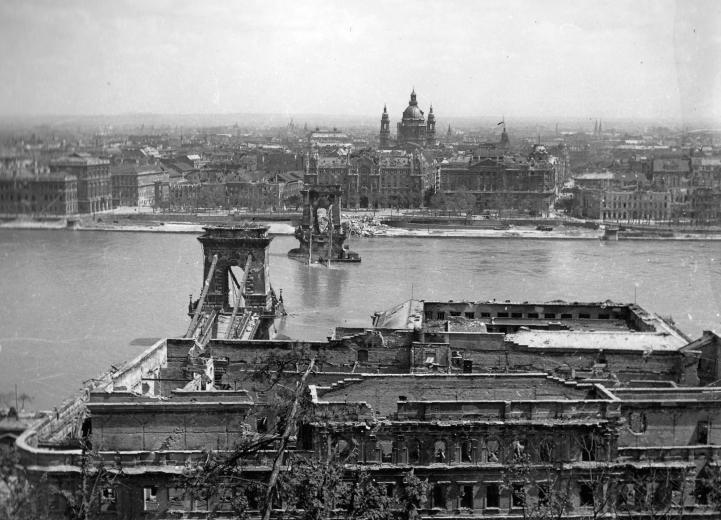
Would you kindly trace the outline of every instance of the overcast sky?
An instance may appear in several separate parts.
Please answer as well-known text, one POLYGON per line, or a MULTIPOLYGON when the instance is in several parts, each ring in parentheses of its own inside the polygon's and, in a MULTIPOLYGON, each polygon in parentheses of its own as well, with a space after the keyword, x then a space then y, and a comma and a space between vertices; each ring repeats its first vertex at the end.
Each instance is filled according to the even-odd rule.
POLYGON ((0 114, 111 114, 135 112, 174 113, 249 113, 379 115, 386 102, 393 120, 399 118, 414 85, 423 110, 432 102, 436 113, 451 116, 619 117, 693 119, 703 115, 721 121, 721 0, 467 1, 330 1, 24 0, 0 0, 0 114))

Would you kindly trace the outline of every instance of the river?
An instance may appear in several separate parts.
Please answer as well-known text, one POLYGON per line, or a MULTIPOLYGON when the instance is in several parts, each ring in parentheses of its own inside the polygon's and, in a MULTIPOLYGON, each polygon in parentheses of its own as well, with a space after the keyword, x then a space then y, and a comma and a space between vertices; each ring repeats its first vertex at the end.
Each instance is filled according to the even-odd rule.
MULTIPOLYGON (((289 316, 278 324, 278 332, 294 338, 324 339, 336 325, 369 326, 371 314, 412 297, 424 299, 540 301, 556 300, 637 302, 654 313, 673 317, 679 327, 694 338, 707 328, 721 330, 721 242, 627 241, 417 238, 377 238, 352 240, 351 248, 363 256, 361 265, 309 266, 287 258, 286 253, 297 244, 291 236, 278 236, 271 243, 270 273, 274 289, 282 289, 289 316)), ((0 397, 15 388, 33 397, 28 407, 49 409, 81 386, 83 381, 141 352, 152 338, 181 335, 188 325, 187 306, 189 293, 197 297, 202 286, 202 251, 195 235, 187 234, 0 229, 0 397)))

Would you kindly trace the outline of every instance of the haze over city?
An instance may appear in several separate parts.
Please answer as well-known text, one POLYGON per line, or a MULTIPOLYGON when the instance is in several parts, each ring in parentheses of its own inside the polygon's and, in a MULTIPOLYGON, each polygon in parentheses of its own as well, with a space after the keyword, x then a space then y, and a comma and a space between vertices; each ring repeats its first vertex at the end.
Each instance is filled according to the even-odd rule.
POLYGON ((0 116, 125 114, 129 113, 194 114, 265 113, 289 115, 316 114, 378 117, 385 102, 391 114, 400 113, 414 86, 424 107, 432 103, 436 113, 449 117, 504 115, 510 117, 643 118, 691 124, 697 121, 716 123, 721 117, 719 62, 720 37, 714 30, 721 18, 721 4, 715 1, 491 2, 356 2, 181 2, 169 1, 57 2, 8 0, 0 4, 0 65, 4 80, 0 86, 0 116))

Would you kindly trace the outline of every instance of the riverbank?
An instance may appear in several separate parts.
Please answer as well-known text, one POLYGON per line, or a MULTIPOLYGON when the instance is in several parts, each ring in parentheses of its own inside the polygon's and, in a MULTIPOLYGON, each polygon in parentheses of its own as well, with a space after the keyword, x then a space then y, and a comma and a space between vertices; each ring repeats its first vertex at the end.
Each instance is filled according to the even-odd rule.
MULTIPOLYGON (((531 226, 509 226, 501 229, 468 227, 468 226, 451 227, 447 226, 439 227, 429 226, 408 228, 389 226, 375 220, 367 223, 360 227, 351 217, 350 226, 354 236, 361 238, 401 238, 399 237, 514 239, 557 240, 599 240, 604 232, 600 230, 574 226, 556 226, 551 229, 544 230, 531 226)), ((208 223, 149 220, 138 221, 134 219, 114 218, 111 214, 108 218, 68 220, 64 219, 47 219, 43 220, 21 219, 0 222, 0 229, 26 229, 90 231, 173 233, 200 234, 208 223)), ((619 236, 619 241, 721 241, 721 233, 686 233, 682 230, 662 235, 650 232, 645 234, 636 233, 631 236, 619 236)), ((253 220, 254 223, 268 225, 270 235, 294 235, 295 227, 288 222, 253 220)))

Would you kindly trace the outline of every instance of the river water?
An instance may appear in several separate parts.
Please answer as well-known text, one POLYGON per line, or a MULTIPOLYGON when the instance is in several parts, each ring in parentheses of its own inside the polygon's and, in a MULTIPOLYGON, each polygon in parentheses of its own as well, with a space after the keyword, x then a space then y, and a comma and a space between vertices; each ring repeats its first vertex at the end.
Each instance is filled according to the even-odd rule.
MULTIPOLYGON (((270 278, 275 289, 282 289, 289 316, 278 324, 278 332, 294 338, 324 339, 335 325, 369 326, 371 314, 414 296, 423 299, 542 301, 561 299, 569 301, 636 301, 654 313, 673 317, 679 327, 693 338, 706 329, 721 330, 721 242, 630 241, 410 238, 354 239, 350 248, 362 254, 362 263, 327 267, 306 265, 287 258, 286 252, 297 245, 294 238, 282 235, 271 242, 270 278)), ((0 230, 0 396, 17 389, 34 397, 28 407, 49 409, 81 386, 81 382, 142 351, 152 338, 181 335, 187 326, 188 294, 197 297, 202 286, 202 249, 194 234, 178 234, 49 230, 0 230)))

